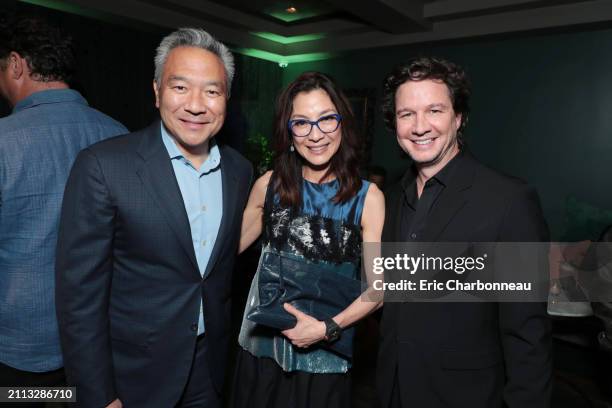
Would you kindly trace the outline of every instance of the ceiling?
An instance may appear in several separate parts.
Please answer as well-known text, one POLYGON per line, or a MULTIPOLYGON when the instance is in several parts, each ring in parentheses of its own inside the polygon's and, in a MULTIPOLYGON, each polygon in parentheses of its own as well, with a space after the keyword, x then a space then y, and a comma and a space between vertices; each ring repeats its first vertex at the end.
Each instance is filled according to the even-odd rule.
POLYGON ((409 44, 547 29, 612 22, 612 0, 319 0, 297 0, 293 1, 265 0, 250 1, 246 0, 20 0, 25 2, 99 18, 117 18, 171 29, 186 26, 201 26, 222 41, 231 45, 234 51, 283 64, 324 59, 345 51, 403 44, 409 44), (292 13, 287 11, 291 6, 297 10, 292 13))

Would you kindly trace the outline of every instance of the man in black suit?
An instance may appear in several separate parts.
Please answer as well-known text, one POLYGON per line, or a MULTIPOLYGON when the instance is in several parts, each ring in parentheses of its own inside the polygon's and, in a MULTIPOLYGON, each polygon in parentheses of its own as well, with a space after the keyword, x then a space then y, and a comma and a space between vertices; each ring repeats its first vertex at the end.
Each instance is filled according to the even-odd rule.
POLYGON ((81 407, 219 407, 228 343, 230 309, 230 281, 238 246, 242 214, 247 199, 252 173, 251 164, 231 148, 217 145, 213 138, 223 125, 234 70, 233 57, 226 47, 201 29, 179 29, 165 38, 157 49, 154 89, 161 119, 143 130, 94 145, 80 153, 73 168, 65 190, 57 253, 57 306, 62 347, 68 382, 77 387, 77 399, 81 407))
MULTIPOLYGON (((501 174, 481 164, 466 150, 461 136, 469 111, 469 87, 464 71, 456 65, 445 60, 424 57, 416 59, 394 71, 386 80, 384 110, 386 122, 396 133, 399 146, 413 158, 414 164, 399 183, 388 191, 383 242, 532 242, 548 240, 548 233, 536 192, 521 181, 501 174)), ((507 406, 513 408, 548 408, 551 388, 551 346, 550 327, 544 303, 449 303, 387 302, 383 312, 378 369, 378 389, 383 407, 428 407, 487 408, 507 406)))

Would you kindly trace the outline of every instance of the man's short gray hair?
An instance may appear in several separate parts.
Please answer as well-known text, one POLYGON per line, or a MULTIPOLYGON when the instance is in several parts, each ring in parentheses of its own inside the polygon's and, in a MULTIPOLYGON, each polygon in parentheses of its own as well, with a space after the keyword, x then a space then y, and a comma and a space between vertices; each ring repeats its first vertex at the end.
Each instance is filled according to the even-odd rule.
POLYGON ((164 38, 162 40, 156 51, 155 61, 155 81, 159 86, 161 83, 163 69, 169 54, 174 48, 182 46, 197 47, 211 52, 220 58, 224 66, 227 78, 227 97, 230 95, 231 84, 235 71, 233 55, 225 45, 217 40, 207 32, 201 29, 195 28, 182 28, 173 32, 164 38))

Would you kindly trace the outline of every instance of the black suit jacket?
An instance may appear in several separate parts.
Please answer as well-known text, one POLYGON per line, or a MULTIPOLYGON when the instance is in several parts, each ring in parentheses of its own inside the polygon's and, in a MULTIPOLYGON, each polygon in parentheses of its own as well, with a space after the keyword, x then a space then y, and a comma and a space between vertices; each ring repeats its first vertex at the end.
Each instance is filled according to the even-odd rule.
MULTIPOLYGON (((506 405, 512 408, 549 407, 552 369, 550 323, 546 315, 546 305, 541 303, 390 303, 385 303, 381 325, 381 342, 378 365, 378 388, 383 408, 389 405, 396 374, 403 407, 425 407, 490 408, 506 405)), ((479 163, 467 151, 459 155, 449 181, 428 218, 422 242, 532 242, 548 240, 548 232, 536 192, 518 179, 505 176, 479 163)), ((402 182, 388 191, 383 242, 402 242, 400 231, 404 196, 404 188, 416 175, 410 170, 402 182)))
POLYGON ((230 147, 220 147, 223 200, 223 211, 220 229, 203 279, 200 274, 195 257, 188 218, 168 153, 161 138, 160 123, 156 122, 146 129, 96 144, 82 151, 76 160, 66 187, 59 232, 56 271, 56 302, 64 361, 69 383, 76 386, 79 405, 85 407, 103 407, 117 397, 128 407, 171 407, 177 402, 186 383, 194 354, 200 304, 202 300, 206 326, 207 358, 215 386, 221 390, 227 353, 230 311, 230 282, 239 240, 241 221, 252 177, 251 164, 230 147))

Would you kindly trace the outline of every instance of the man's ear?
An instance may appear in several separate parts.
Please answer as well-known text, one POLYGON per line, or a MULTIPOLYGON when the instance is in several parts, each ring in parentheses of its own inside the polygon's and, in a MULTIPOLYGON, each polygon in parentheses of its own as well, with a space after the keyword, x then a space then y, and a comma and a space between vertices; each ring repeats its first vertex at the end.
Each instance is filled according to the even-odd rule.
POLYGON ((29 68, 27 64, 27 61, 16 52, 12 50, 8 58, 8 68, 10 72, 13 79, 19 79, 25 74, 29 74, 29 68))
POLYGON ((462 123, 463 118, 462 117, 462 113, 461 115, 460 113, 455 115, 455 119, 456 129, 459 129, 462 123))
POLYGON ((153 80, 153 88, 155 96, 155 105, 159 110, 160 104, 160 98, 159 91, 159 87, 156 81, 157 80, 153 80))

